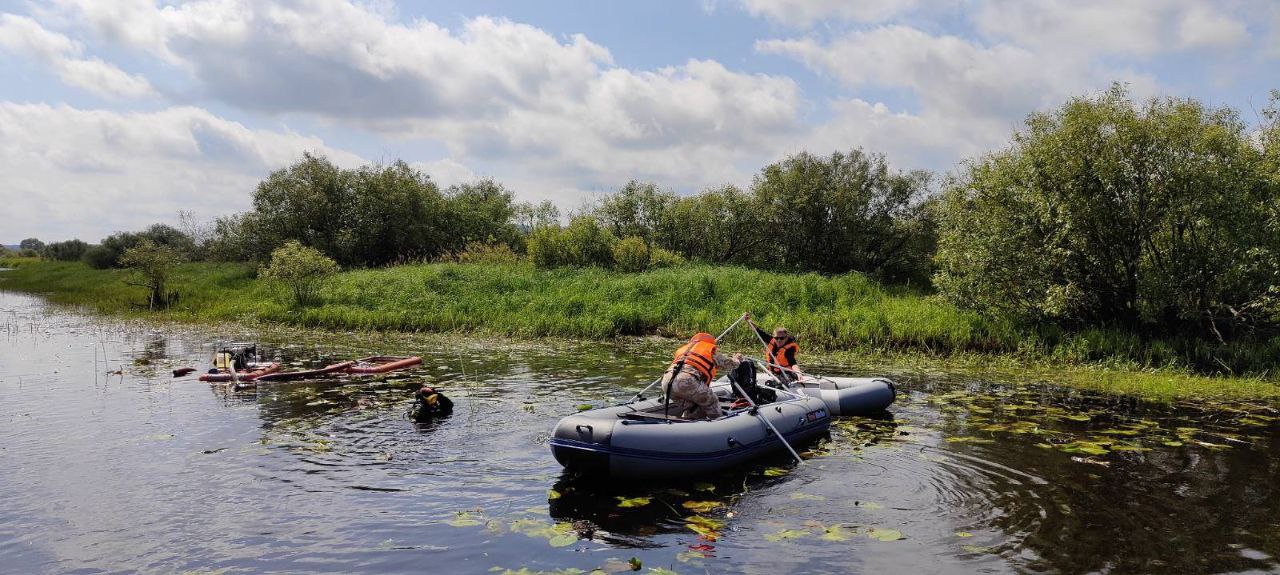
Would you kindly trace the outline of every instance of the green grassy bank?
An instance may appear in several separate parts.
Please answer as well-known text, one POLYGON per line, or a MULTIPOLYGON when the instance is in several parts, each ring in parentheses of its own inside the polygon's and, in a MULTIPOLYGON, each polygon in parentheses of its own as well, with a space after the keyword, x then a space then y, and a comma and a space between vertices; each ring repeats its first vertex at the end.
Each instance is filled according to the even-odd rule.
MULTIPOLYGON (((773 273, 734 267, 691 266, 630 274, 594 269, 539 270, 529 266, 437 263, 344 272, 329 280, 320 293, 321 304, 304 308, 291 307, 276 287, 254 278, 253 269, 241 264, 186 263, 178 268, 172 283, 182 297, 171 309, 155 313, 145 310, 143 289, 126 285, 129 271, 95 270, 80 263, 28 262, 0 275, 0 288, 39 294, 60 303, 86 306, 99 312, 187 321, 271 322, 327 329, 469 332, 516 337, 560 337, 595 339, 634 335, 682 336, 698 330, 719 331, 748 309, 762 326, 786 325, 798 334, 807 353, 823 352, 833 358, 860 356, 930 368, 951 367, 1043 372, 1046 377, 1075 385, 1166 398, 1208 396, 1252 398, 1280 396, 1270 365, 1280 361, 1280 341, 1234 347, 1175 340, 1151 341, 1117 331, 1094 330, 1072 333, 1045 327, 1028 328, 963 311, 932 296, 886 288, 858 274, 835 277, 773 273), (1247 366, 1232 373, 1204 374, 1206 364, 1247 366), (1250 372, 1250 377, 1222 377, 1250 372)), ((750 332, 741 329, 731 340, 736 345, 752 345, 750 332)))

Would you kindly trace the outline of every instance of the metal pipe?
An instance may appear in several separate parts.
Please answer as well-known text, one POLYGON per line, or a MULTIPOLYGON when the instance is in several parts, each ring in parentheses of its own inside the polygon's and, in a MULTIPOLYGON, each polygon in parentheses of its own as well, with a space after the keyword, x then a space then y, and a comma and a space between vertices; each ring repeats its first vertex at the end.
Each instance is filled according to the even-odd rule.
POLYGON ((786 448, 795 458, 799 464, 803 464, 804 461, 787 441, 783 435, 781 435, 771 421, 766 417, 759 413, 759 407, 743 389, 734 380, 728 379, 739 394, 743 396, 753 408, 752 414, 761 419, 770 429, 786 448))

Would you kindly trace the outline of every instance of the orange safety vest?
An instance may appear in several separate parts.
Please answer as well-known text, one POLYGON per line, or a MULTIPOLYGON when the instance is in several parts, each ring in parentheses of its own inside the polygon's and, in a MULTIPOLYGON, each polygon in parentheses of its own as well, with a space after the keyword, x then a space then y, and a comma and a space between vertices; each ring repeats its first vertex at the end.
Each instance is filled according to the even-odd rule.
MULTIPOLYGON (((714 380, 716 372, 715 356, 718 347, 714 337, 707 333, 698 333, 692 337, 690 341, 675 352, 672 364, 673 369, 683 358, 684 366, 694 368, 704 379, 704 383, 708 384, 714 380)), ((679 374, 673 374, 673 378, 679 374)))
MULTIPOLYGON (((776 375, 782 375, 785 370, 778 368, 791 368, 794 364, 787 359, 787 350, 794 350, 795 355, 799 353, 798 345, 793 338, 788 339, 785 344, 778 345, 778 338, 773 338, 769 343, 766 349, 767 358, 771 359, 773 364, 768 366, 769 370, 776 375)), ((787 375, 794 376, 794 372, 786 371, 787 375)))

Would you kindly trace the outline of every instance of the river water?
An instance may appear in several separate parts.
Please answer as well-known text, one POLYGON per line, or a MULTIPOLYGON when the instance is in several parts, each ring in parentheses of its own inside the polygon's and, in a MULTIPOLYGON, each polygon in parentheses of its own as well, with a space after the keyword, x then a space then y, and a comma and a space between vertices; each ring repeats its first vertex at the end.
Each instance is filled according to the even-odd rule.
MULTIPOLYGON (((1280 413, 1272 406, 1164 406, 1071 391, 1042 383, 937 373, 896 373, 901 393, 888 418, 839 418, 802 467, 779 457, 722 475, 677 483, 630 484, 568 477, 551 457, 546 442, 554 422, 580 405, 603 405, 625 399, 661 370, 670 341, 640 340, 604 344, 496 342, 440 336, 321 334, 285 329, 213 328, 120 322, 45 304, 39 298, 0 291, 0 571, 8 573, 230 573, 285 572, 574 573, 593 572, 694 573, 984 573, 1280 572, 1280 413), (395 377, 278 384, 241 392, 170 374, 177 366, 206 369, 217 341, 252 340, 290 366, 315 366, 372 352, 421 355, 424 367, 395 377), (404 417, 413 389, 425 382, 439 386, 457 403, 454 415, 425 426, 404 417)), ((839 365, 811 367, 831 375, 866 375, 839 365)))

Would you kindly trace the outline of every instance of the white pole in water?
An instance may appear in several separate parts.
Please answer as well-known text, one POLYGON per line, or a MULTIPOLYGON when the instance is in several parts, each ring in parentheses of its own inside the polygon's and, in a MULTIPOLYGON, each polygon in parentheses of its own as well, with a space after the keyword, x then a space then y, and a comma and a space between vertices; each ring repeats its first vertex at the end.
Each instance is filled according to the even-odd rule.
POLYGON ((778 438, 783 445, 795 458, 800 465, 805 462, 787 441, 783 435, 779 433, 777 429, 769 419, 759 412, 759 407, 754 401, 738 384, 730 378, 729 380, 738 393, 744 397, 752 407, 751 413, 762 420, 778 438))

